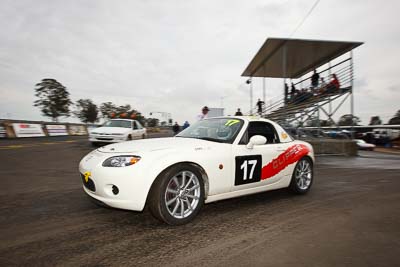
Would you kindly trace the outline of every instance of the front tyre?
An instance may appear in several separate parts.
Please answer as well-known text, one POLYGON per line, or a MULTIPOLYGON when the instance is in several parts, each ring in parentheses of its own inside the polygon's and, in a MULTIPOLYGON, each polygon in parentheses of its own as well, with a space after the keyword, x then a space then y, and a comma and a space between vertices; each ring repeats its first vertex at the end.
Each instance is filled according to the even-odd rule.
POLYGON ((293 193, 299 194, 303 194, 307 193, 310 189, 312 185, 313 181, 313 164, 311 159, 307 157, 303 157, 305 158, 300 159, 297 163, 294 170, 289 188, 293 193))
POLYGON ((149 208, 154 217, 170 225, 179 225, 189 223, 199 213, 204 203, 204 185, 201 174, 197 168, 188 164, 177 164, 163 172, 158 176, 151 189, 149 197, 149 208))

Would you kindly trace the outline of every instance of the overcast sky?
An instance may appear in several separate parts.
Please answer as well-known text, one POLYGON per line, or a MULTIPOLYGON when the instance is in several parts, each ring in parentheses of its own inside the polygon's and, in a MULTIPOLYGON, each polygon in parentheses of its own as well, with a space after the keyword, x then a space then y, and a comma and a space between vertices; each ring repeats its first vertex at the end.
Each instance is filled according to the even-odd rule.
MULTIPOLYGON (((34 99, 34 85, 44 78, 54 78, 67 87, 74 101, 83 98, 92 98, 96 104, 109 101, 119 105, 128 104, 141 111, 146 116, 152 111, 170 112, 175 120, 182 124, 185 119, 193 122, 203 105, 226 108, 226 114, 233 114, 238 106, 244 111, 249 111, 249 90, 241 74, 267 37, 288 37, 309 11, 315 1, 268 1, 264 0, 250 1, 199 1, 182 0, 112 1, 54 1, 30 1, 0 0, 0 118, 43 120, 39 110, 32 105, 34 99)), ((355 1, 321 0, 313 12, 292 38, 362 41, 366 43, 355 50, 355 112, 366 125, 371 115, 380 115, 386 123, 400 107, 400 88, 399 61, 400 30, 399 19, 400 1, 355 1)), ((282 81, 267 79, 267 100, 271 101, 282 96, 282 81)), ((255 82, 255 98, 262 97, 261 79, 255 82)), ((347 113, 351 109, 347 106, 340 112, 347 113)), ((77 121, 70 118, 66 121, 77 121)))

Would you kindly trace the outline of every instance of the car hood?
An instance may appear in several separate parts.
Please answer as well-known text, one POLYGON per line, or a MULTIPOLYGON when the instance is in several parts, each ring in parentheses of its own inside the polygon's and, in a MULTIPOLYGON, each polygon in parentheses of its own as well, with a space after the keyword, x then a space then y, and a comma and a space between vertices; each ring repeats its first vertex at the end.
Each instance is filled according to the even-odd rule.
POLYGON ((172 149, 196 149, 200 150, 211 146, 221 144, 214 142, 191 138, 172 137, 168 138, 157 138, 137 140, 107 145, 98 149, 98 151, 105 153, 143 153, 163 150, 172 149))
POLYGON ((131 130, 130 128, 118 127, 98 127, 100 128, 96 128, 91 131, 92 133, 94 132, 102 134, 103 133, 108 134, 119 133, 117 134, 125 133, 129 132, 131 130))

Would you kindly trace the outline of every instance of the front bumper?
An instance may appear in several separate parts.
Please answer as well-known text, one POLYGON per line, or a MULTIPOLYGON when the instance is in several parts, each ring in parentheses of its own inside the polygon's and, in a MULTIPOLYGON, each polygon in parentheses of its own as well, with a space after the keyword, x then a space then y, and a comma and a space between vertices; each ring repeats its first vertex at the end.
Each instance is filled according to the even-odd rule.
POLYGON ((134 165, 125 167, 103 167, 102 162, 106 159, 115 155, 112 153, 103 153, 95 151, 83 158, 79 165, 79 170, 85 193, 95 199, 104 203, 105 205, 116 208, 138 211, 142 211, 145 205, 148 193, 154 179, 148 171, 146 171, 146 163, 143 159, 138 163, 134 165))
POLYGON ((109 197, 104 197, 97 195, 89 190, 84 186, 83 187, 83 188, 86 194, 90 197, 106 206, 121 209, 137 211, 142 211, 144 207, 144 204, 142 208, 139 203, 129 200, 118 199, 113 199, 109 197))

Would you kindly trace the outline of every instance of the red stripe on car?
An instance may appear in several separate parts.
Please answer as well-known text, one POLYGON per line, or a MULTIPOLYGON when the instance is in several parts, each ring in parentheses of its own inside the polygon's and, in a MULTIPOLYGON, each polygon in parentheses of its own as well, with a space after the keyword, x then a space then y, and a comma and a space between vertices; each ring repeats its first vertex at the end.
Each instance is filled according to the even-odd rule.
POLYGON ((262 169, 261 176, 261 180, 264 180, 274 176, 283 170, 289 165, 296 162, 309 153, 309 151, 310 151, 308 147, 302 144, 297 144, 292 146, 287 149, 281 154, 276 158, 275 158, 265 166, 262 169))

